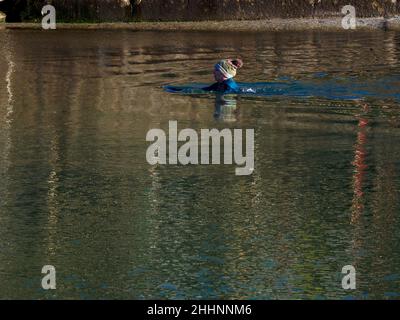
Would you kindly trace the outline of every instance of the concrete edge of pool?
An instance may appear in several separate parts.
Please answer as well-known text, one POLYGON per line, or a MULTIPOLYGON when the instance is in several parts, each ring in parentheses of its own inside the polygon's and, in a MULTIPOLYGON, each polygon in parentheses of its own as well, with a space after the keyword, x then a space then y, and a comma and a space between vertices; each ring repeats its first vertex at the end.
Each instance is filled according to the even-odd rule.
MULTIPOLYGON (((57 29, 118 30, 149 31, 218 31, 247 32, 280 31, 288 30, 299 31, 311 30, 334 31, 343 30, 341 16, 334 18, 321 18, 278 19, 262 20, 221 21, 176 22, 135 22, 125 23, 121 22, 111 23, 57 23, 57 29)), ((357 30, 400 30, 400 17, 388 18, 378 17, 380 18, 361 18, 357 19, 357 30)), ((41 22, 35 23, 0 23, 0 29, 41 29, 41 22)))

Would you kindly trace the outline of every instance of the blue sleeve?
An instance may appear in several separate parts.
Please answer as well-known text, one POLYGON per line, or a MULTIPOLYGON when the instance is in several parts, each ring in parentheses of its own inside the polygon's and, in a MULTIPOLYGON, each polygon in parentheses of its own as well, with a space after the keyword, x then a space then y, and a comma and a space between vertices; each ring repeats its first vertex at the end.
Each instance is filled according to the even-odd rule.
POLYGON ((241 91, 240 90, 239 86, 237 84, 233 79, 230 79, 226 81, 226 84, 228 88, 228 91, 237 92, 241 91))

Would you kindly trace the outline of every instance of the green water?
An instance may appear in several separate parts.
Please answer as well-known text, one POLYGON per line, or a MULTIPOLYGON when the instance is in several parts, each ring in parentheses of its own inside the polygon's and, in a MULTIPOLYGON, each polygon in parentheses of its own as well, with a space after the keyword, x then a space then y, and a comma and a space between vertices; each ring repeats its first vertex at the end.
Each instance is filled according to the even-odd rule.
POLYGON ((399 299, 400 295, 400 112, 397 100, 389 98, 370 97, 364 101, 346 101, 315 97, 240 97, 223 103, 211 95, 182 96, 164 93, 163 85, 212 81, 212 66, 220 57, 241 56, 245 62, 236 79, 243 82, 272 82, 287 77, 301 81, 335 81, 345 86, 354 81, 380 83, 388 76, 400 79, 400 34, 388 32, 215 34, 174 32, 169 33, 85 31, 3 31, 0 38, 0 298, 74 299, 290 299, 359 298, 399 299), (146 161, 146 133, 153 128, 167 129, 169 120, 177 120, 179 128, 253 128, 255 132, 255 172, 249 176, 234 176, 235 165, 185 166, 150 166, 146 161), (54 265, 57 272, 57 290, 44 291, 41 287, 43 265, 54 265), (357 290, 342 290, 341 270, 344 265, 353 265, 357 271, 357 290), (323 79, 314 78, 320 72, 326 73, 323 79))

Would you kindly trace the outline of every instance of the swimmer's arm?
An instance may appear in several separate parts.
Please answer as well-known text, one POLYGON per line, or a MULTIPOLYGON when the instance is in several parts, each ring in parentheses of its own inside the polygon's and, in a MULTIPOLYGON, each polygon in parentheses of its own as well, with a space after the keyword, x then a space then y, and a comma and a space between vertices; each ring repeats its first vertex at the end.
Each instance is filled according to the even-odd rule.
POLYGON ((233 93, 237 93, 240 92, 240 89, 238 85, 233 79, 230 79, 225 82, 228 92, 229 91, 233 93))

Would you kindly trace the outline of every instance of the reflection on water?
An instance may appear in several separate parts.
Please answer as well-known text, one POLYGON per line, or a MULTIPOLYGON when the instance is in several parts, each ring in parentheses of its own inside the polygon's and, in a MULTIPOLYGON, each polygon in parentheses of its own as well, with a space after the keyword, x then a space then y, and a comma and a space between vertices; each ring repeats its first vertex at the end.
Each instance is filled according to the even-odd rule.
POLYGON ((227 122, 235 122, 237 118, 238 111, 237 106, 237 102, 236 97, 233 97, 229 95, 220 94, 216 94, 215 101, 215 110, 214 115, 215 119, 218 119, 227 122))
MULTIPOLYGON (((310 33, 283 32, 258 34, 162 33, 141 32, 71 31, 44 32, 34 31, 1 31, 0 77, 3 84, 0 89, 0 298, 173 298, 255 298, 399 298, 400 274, 399 191, 400 128, 396 81, 400 73, 399 54, 399 34, 394 32, 310 33), (251 176, 236 177, 229 166, 149 166, 146 162, 146 132, 153 128, 168 128, 169 120, 177 120, 180 128, 255 128, 255 171, 251 176), (352 93, 357 88, 357 100, 329 99, 323 94, 301 99, 282 89, 280 96, 170 95, 162 87, 169 84, 211 83, 214 62, 228 56, 240 56, 246 61, 237 78, 241 82, 281 83, 290 80, 302 85, 313 83, 320 86, 334 82, 352 93), (48 293, 40 289, 41 268, 49 263, 57 268, 57 290, 48 293), (341 290, 341 269, 348 264, 354 265, 358 273, 357 290, 349 292, 341 290), (365 84, 378 95, 364 95, 358 84, 365 84)), ((325 93, 333 88, 325 85, 325 93)))
MULTIPOLYGON (((355 147, 355 154, 353 163, 354 167, 354 173, 353 177, 354 183, 353 211, 352 218, 352 222, 356 223, 360 216, 364 208, 363 198, 364 194, 363 187, 364 181, 367 173, 368 165, 366 164, 366 160, 367 152, 366 147, 368 138, 367 137, 367 129, 369 122, 367 118, 361 115, 357 116, 359 122, 358 123, 359 130, 357 134, 357 141, 355 147)), ((368 112, 369 108, 367 104, 365 104, 361 107, 364 113, 368 112)))

